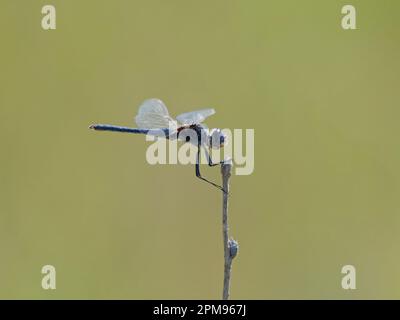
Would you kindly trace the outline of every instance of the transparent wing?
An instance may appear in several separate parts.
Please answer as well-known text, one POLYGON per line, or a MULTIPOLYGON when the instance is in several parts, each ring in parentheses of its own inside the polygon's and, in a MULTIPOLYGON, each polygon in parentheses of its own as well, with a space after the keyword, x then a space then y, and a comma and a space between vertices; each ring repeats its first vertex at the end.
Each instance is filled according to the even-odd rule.
POLYGON ((163 128, 176 127, 176 122, 169 116, 168 109, 162 101, 158 99, 147 99, 140 105, 137 116, 135 118, 136 123, 138 128, 143 128, 152 129, 163 128))
POLYGON ((181 114, 175 118, 179 121, 179 122, 185 125, 198 124, 202 122, 208 117, 216 113, 214 109, 201 109, 203 110, 192 111, 194 112, 189 112, 181 114))

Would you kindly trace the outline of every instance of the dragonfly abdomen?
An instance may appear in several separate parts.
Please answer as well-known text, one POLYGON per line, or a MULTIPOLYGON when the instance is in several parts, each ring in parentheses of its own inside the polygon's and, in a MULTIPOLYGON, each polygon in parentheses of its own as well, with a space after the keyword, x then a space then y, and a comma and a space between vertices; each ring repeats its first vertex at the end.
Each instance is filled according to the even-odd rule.
POLYGON ((124 132, 141 134, 146 134, 150 131, 149 129, 145 129, 133 128, 119 126, 103 124, 96 124, 92 125, 88 128, 93 129, 99 131, 105 131, 124 132))

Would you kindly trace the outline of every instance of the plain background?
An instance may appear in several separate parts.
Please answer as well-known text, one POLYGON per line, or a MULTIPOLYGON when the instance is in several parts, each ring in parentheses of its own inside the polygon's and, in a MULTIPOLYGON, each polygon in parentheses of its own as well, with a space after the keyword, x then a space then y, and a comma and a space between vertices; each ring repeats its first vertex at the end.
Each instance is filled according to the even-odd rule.
MULTIPOLYGON (((155 97, 164 100, 173 115, 203 107, 214 107, 218 112, 206 122, 210 127, 255 129, 255 170, 251 176, 233 176, 230 203, 230 232, 240 243, 240 254, 234 262, 231 292, 232 299, 330 298, 335 299, 376 298, 400 298, 400 150, 399 145, 400 1, 352 0, 357 12, 357 30, 346 31, 341 28, 341 9, 348 1, 293 0, 143 1, 54 0, 44 1, 0 0, 0 143, 0 298, 29 298, 216 299, 221 297, 223 264, 221 217, 221 194, 212 187, 196 179, 193 166, 171 165, 150 166, 145 159, 147 144, 141 136, 91 132, 87 125, 98 122, 133 126, 138 105, 145 99, 155 97), (44 32, 41 27, 41 7, 47 4, 55 5, 57 12, 57 30, 44 32), (341 267, 348 263, 357 268, 357 290, 346 291, 341 288, 341 267), (46 291, 41 288, 41 267, 47 264, 55 265, 57 272, 57 289, 46 291)), ((204 167, 205 176, 219 180, 219 169, 204 167)))

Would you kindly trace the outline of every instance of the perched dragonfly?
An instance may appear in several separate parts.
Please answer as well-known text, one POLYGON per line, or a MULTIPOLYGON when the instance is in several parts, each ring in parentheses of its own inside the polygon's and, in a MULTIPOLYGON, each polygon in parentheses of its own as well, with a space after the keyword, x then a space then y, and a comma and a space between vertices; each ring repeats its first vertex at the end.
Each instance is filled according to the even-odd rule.
POLYGON ((138 134, 147 134, 155 136, 161 136, 170 139, 178 139, 195 144, 197 148, 195 171, 198 178, 209 183, 225 192, 223 188, 215 183, 208 180, 201 175, 200 170, 200 160, 202 147, 205 151, 209 166, 215 166, 224 163, 221 161, 213 164, 210 154, 210 148, 217 149, 223 147, 226 141, 226 137, 220 129, 215 129, 209 130, 202 122, 208 117, 215 113, 215 109, 203 109, 191 112, 184 113, 176 117, 176 120, 170 117, 168 110, 164 103, 158 99, 147 99, 140 106, 137 114, 135 118, 137 128, 124 127, 105 124, 93 124, 88 128, 100 131, 110 131, 131 133, 138 134), (191 129, 197 135, 197 139, 192 139, 184 133, 187 129, 191 129))

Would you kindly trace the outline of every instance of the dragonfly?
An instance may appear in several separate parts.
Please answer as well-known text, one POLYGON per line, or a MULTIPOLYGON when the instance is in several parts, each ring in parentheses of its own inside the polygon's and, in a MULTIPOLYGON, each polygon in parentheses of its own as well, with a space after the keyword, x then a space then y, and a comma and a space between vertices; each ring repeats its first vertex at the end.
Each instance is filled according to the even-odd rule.
POLYGON ((205 151, 207 160, 210 167, 216 166, 224 163, 225 161, 213 162, 209 150, 222 148, 227 141, 227 137, 221 130, 217 128, 209 130, 203 122, 209 116, 215 114, 215 110, 210 108, 198 110, 181 114, 174 119, 170 116, 166 105, 159 99, 152 98, 144 101, 139 107, 135 120, 137 127, 135 128, 105 124, 93 124, 88 128, 99 131, 106 131, 119 132, 157 136, 161 136, 167 139, 177 139, 194 144, 197 148, 195 169, 196 177, 216 187, 226 193, 222 187, 202 176, 200 172, 200 164, 201 150, 205 151), (188 129, 195 133, 197 139, 191 139, 190 135, 184 134, 188 129))

